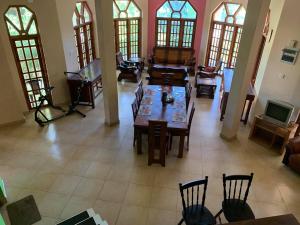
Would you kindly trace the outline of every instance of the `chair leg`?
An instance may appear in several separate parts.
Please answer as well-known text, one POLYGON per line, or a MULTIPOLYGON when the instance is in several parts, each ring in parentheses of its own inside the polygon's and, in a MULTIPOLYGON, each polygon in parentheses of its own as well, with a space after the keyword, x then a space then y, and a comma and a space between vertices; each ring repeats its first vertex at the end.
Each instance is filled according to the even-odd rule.
POLYGON ((178 224, 179 225, 181 225, 184 221, 183 217, 178 224))
POLYGON ((222 224, 221 217, 220 217, 223 212, 223 209, 222 209, 215 215, 215 219, 219 219, 219 223, 222 224))
POLYGON ((134 128, 134 134, 133 143, 133 147, 135 147, 136 137, 136 130, 134 128))
POLYGON ((187 151, 189 151, 189 143, 190 135, 188 135, 187 138, 187 151))

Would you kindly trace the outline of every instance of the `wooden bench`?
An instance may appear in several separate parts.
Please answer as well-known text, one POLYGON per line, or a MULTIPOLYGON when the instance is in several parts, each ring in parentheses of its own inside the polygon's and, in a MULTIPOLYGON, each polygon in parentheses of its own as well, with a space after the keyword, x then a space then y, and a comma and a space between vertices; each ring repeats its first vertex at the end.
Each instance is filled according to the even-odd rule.
POLYGON ((188 73, 193 76, 195 73, 195 60, 194 54, 195 52, 193 48, 182 48, 162 47, 154 47, 153 50, 153 55, 150 57, 149 62, 149 73, 155 65, 174 66, 186 66, 188 69, 188 73))

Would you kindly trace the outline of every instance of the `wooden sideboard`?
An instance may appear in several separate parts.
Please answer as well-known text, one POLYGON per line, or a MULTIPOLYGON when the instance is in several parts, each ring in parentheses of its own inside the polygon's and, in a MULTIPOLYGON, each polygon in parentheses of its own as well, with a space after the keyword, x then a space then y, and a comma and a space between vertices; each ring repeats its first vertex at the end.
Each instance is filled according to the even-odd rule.
POLYGON ((273 147, 276 142, 277 138, 281 138, 283 140, 280 142, 280 154, 282 154, 283 153, 285 149, 285 145, 288 143, 289 139, 293 138, 297 131, 297 129, 299 125, 297 124, 293 124, 288 127, 281 127, 275 124, 263 119, 264 118, 260 115, 256 116, 253 122, 251 130, 249 136, 249 138, 254 139, 255 137, 259 137, 260 139, 265 141, 269 139, 266 135, 262 135, 258 136, 257 135, 258 130, 261 130, 270 135, 269 146, 271 148, 273 147))
MULTIPOLYGON (((221 113, 220 120, 223 121, 226 110, 229 94, 231 90, 231 86, 234 74, 234 69, 230 68, 225 68, 223 74, 222 80, 223 92, 220 109, 221 107, 221 113)), ((241 121, 245 124, 247 124, 252 104, 255 98, 255 92, 254 88, 252 84, 249 84, 248 90, 245 102, 245 106, 242 113, 241 117, 241 121)))

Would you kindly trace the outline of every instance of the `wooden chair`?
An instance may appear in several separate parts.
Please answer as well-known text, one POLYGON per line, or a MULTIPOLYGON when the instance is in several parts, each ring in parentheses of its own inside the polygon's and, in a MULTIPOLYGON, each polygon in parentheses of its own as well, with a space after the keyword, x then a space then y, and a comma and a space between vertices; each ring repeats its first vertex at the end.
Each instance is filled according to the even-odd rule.
MULTIPOLYGON (((138 113, 139 107, 139 105, 137 99, 135 98, 134 102, 131 104, 133 116, 133 120, 134 122, 138 113)), ((133 146, 135 146, 135 141, 136 143, 137 136, 136 132, 137 132, 135 128, 134 129, 134 135, 133 142, 133 146)))
POLYGON ((136 63, 124 60, 121 52, 117 52, 116 55, 117 69, 121 71, 118 77, 118 81, 120 81, 123 79, 125 79, 130 80, 134 82, 138 82, 141 78, 141 71, 142 71, 138 63, 136 63))
POLYGON ((179 223, 179 225, 185 222, 186 225, 212 225, 216 224, 216 220, 212 214, 205 206, 206 193, 208 181, 207 175, 204 180, 199 180, 195 181, 185 184, 179 184, 180 194, 181 194, 183 210, 182 215, 183 217, 179 223), (203 192, 201 197, 201 188, 203 192))
POLYGON ((246 203, 249 192, 250 187, 253 179, 253 172, 249 175, 235 175, 227 176, 223 174, 224 201, 222 203, 222 208, 219 212, 214 218, 219 218, 221 224, 220 216, 222 212, 227 220, 227 221, 232 222, 255 219, 255 217, 250 206, 246 203))
POLYGON ((188 110, 191 97, 192 87, 190 83, 189 82, 186 86, 186 110, 188 110))
POLYGON ((149 120, 148 139, 148 164, 149 166, 153 164, 154 163, 158 163, 162 165, 163 166, 165 166, 165 159, 166 153, 168 149, 168 136, 167 125, 167 121, 159 121, 149 120), (155 154, 157 150, 159 151, 158 158, 156 158, 156 154, 155 154))
POLYGON ((141 86, 137 86, 139 87, 135 90, 135 95, 138 103, 140 106, 140 103, 143 97, 143 88, 141 86))
MULTIPOLYGON (((189 150, 189 146, 190 132, 191 127, 194 114, 195 110, 195 106, 194 102, 193 102, 189 116, 188 125, 188 129, 186 130, 186 134, 185 134, 187 138, 187 151, 189 150)), ((176 136, 180 136, 180 134, 179 133, 175 131, 174 133, 174 131, 170 133, 170 144, 169 149, 172 149, 172 145, 173 137, 176 136)))

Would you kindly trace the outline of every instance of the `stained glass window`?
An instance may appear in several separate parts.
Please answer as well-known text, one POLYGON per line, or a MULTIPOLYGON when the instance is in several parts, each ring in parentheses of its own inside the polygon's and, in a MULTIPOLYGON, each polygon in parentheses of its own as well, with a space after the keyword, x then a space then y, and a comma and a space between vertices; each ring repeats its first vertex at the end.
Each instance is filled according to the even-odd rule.
POLYGON ((141 11, 137 4, 132 0, 114 0, 113 5, 113 12, 115 28, 115 43, 117 52, 122 52, 123 57, 127 60, 127 59, 140 57, 141 53, 141 11))
POLYGON ((45 88, 49 87, 49 82, 48 82, 46 66, 39 33, 35 14, 28 8, 24 6, 12 6, 5 12, 5 19, 12 49, 14 53, 16 64, 18 68, 20 78, 24 92, 26 101, 29 109, 36 108, 40 103, 40 99, 41 95, 45 95, 45 88))
POLYGON ((163 4, 157 11, 156 15, 157 19, 156 34, 156 45, 158 46, 179 47, 192 48, 193 44, 196 26, 197 13, 196 11, 188 0, 166 0, 163 4))
POLYGON ((82 68, 94 60, 96 56, 95 55, 94 33, 93 24, 92 14, 87 3, 88 2, 77 2, 76 5, 75 10, 73 14, 72 20, 74 29, 74 34, 75 42, 77 49, 77 57, 80 69, 81 68, 82 68))
POLYGON ((222 71, 224 67, 235 67, 242 33, 243 29, 243 26, 246 14, 246 11, 242 4, 234 3, 222 2, 214 11, 212 17, 212 22, 209 38, 208 46, 207 51, 206 64, 209 66, 215 66, 219 61, 223 62, 221 70, 222 71))

